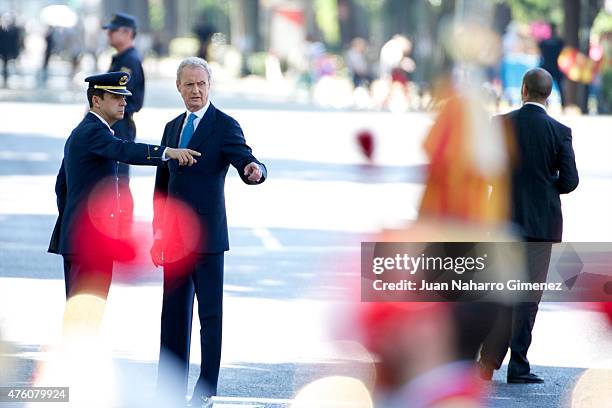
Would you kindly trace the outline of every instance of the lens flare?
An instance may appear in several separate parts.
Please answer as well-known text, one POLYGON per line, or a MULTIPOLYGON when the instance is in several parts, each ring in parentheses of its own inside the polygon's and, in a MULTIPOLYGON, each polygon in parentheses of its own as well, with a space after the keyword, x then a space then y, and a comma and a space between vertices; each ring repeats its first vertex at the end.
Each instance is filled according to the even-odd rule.
POLYGON ((192 265, 199 250, 203 245, 205 241, 206 231, 207 226, 202 224, 198 215, 194 209, 182 201, 178 199, 170 197, 161 197, 157 196, 154 201, 155 213, 159 215, 162 219, 158 224, 161 228, 161 239, 158 240, 158 244, 163 254, 163 264, 166 266, 174 266, 166 270, 180 271, 188 269, 189 265, 192 265))
POLYGON ((121 215, 120 208, 125 208, 125 204, 121 206, 116 179, 111 177, 102 180, 94 187, 87 197, 86 203, 80 209, 79 213, 74 222, 74 235, 72 245, 76 252, 88 258, 100 258, 126 262, 133 260, 136 255, 134 244, 131 237, 131 223, 125 222, 119 222, 121 215))
POLYGON ((291 405, 291 408, 334 408, 338 407, 365 408, 370 408, 374 407, 370 393, 363 383, 355 378, 342 376, 332 376, 317 380, 307 385, 296 395, 295 399, 291 405))
POLYGON ((589 369, 583 374, 577 382, 572 394, 571 403, 572 408, 608 407, 612 406, 612 369, 589 369))

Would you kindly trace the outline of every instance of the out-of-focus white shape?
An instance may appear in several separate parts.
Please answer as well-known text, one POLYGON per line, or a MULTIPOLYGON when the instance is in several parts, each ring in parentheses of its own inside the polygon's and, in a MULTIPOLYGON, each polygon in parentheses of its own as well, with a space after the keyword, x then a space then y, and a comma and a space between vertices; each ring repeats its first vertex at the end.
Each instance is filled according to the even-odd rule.
POLYGON ((612 369, 589 369, 583 374, 577 382, 572 394, 571 405, 572 408, 612 407, 612 369))
POLYGON ((317 380, 307 385, 301 390, 300 390, 290 408, 330 408, 335 407, 372 408, 373 404, 372 399, 368 390, 362 382, 352 377, 336 376, 332 376, 317 380))
POLYGON ((484 96, 477 91, 471 91, 465 93, 467 103, 465 108, 469 119, 463 122, 470 128, 465 130, 470 137, 468 138, 473 155, 474 165, 484 176, 495 177, 501 175, 509 167, 509 162, 506 143, 504 137, 499 121, 490 119, 485 110, 483 104, 484 96))
POLYGON ((117 390, 113 368, 111 350, 104 344, 103 340, 98 334, 106 303, 105 299, 90 295, 78 295, 69 299, 65 306, 63 340, 60 346, 50 352, 50 359, 42 363, 35 377, 34 385, 39 386, 54 386, 69 387, 69 402, 61 406, 96 408, 113 407, 118 400, 117 390))
POLYGON ((77 24, 78 18, 77 14, 71 9, 67 6, 63 5, 51 5, 42 9, 40 16, 41 21, 45 24, 51 26, 71 28, 77 24))

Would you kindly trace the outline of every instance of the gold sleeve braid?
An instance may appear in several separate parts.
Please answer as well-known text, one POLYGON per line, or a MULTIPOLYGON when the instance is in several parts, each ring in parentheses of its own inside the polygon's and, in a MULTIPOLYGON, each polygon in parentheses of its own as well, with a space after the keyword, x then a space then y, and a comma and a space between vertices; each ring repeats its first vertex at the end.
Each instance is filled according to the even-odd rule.
POLYGON ((147 143, 147 158, 148 160, 155 159, 162 159, 163 149, 162 150, 160 146, 156 146, 148 145, 147 143), (153 156, 151 153, 151 147, 153 147, 152 152, 153 150, 153 156))

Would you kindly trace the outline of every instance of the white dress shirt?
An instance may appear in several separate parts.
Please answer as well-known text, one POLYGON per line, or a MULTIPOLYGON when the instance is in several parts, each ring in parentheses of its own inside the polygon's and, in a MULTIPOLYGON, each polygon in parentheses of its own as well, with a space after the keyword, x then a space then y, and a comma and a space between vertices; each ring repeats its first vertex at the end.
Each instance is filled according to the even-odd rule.
POLYGON ((545 105, 535 102, 534 102, 528 101, 530 102, 525 102, 524 105, 530 104, 533 105, 537 106, 541 108, 546 112, 547 110, 545 105))
MULTIPOLYGON (((185 127, 186 126, 188 121, 187 120, 190 114, 193 113, 196 115, 196 120, 195 118, 193 122, 193 126, 194 134, 201 120, 205 114, 207 110, 210 105, 210 100, 208 100, 206 104, 205 104, 203 108, 195 112, 186 111, 186 115, 182 125, 180 136, 181 139, 182 138, 185 127)), ((179 144, 178 144, 180 147, 180 139, 179 140, 179 144)))

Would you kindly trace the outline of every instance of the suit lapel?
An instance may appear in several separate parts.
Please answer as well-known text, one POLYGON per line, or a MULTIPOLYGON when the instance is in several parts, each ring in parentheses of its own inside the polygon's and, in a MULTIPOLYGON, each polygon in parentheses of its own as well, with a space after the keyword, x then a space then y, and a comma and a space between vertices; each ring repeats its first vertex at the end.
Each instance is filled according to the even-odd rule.
POLYGON ((203 143, 209 135, 213 132, 214 128, 215 121, 216 115, 216 109, 211 103, 205 113, 202 119, 199 123, 188 145, 188 148, 195 149, 203 143))
POLYGON ((171 130, 170 136, 168 142, 168 146, 170 147, 177 148, 183 123, 186 115, 187 114, 183 113, 177 118, 175 120, 171 130))

